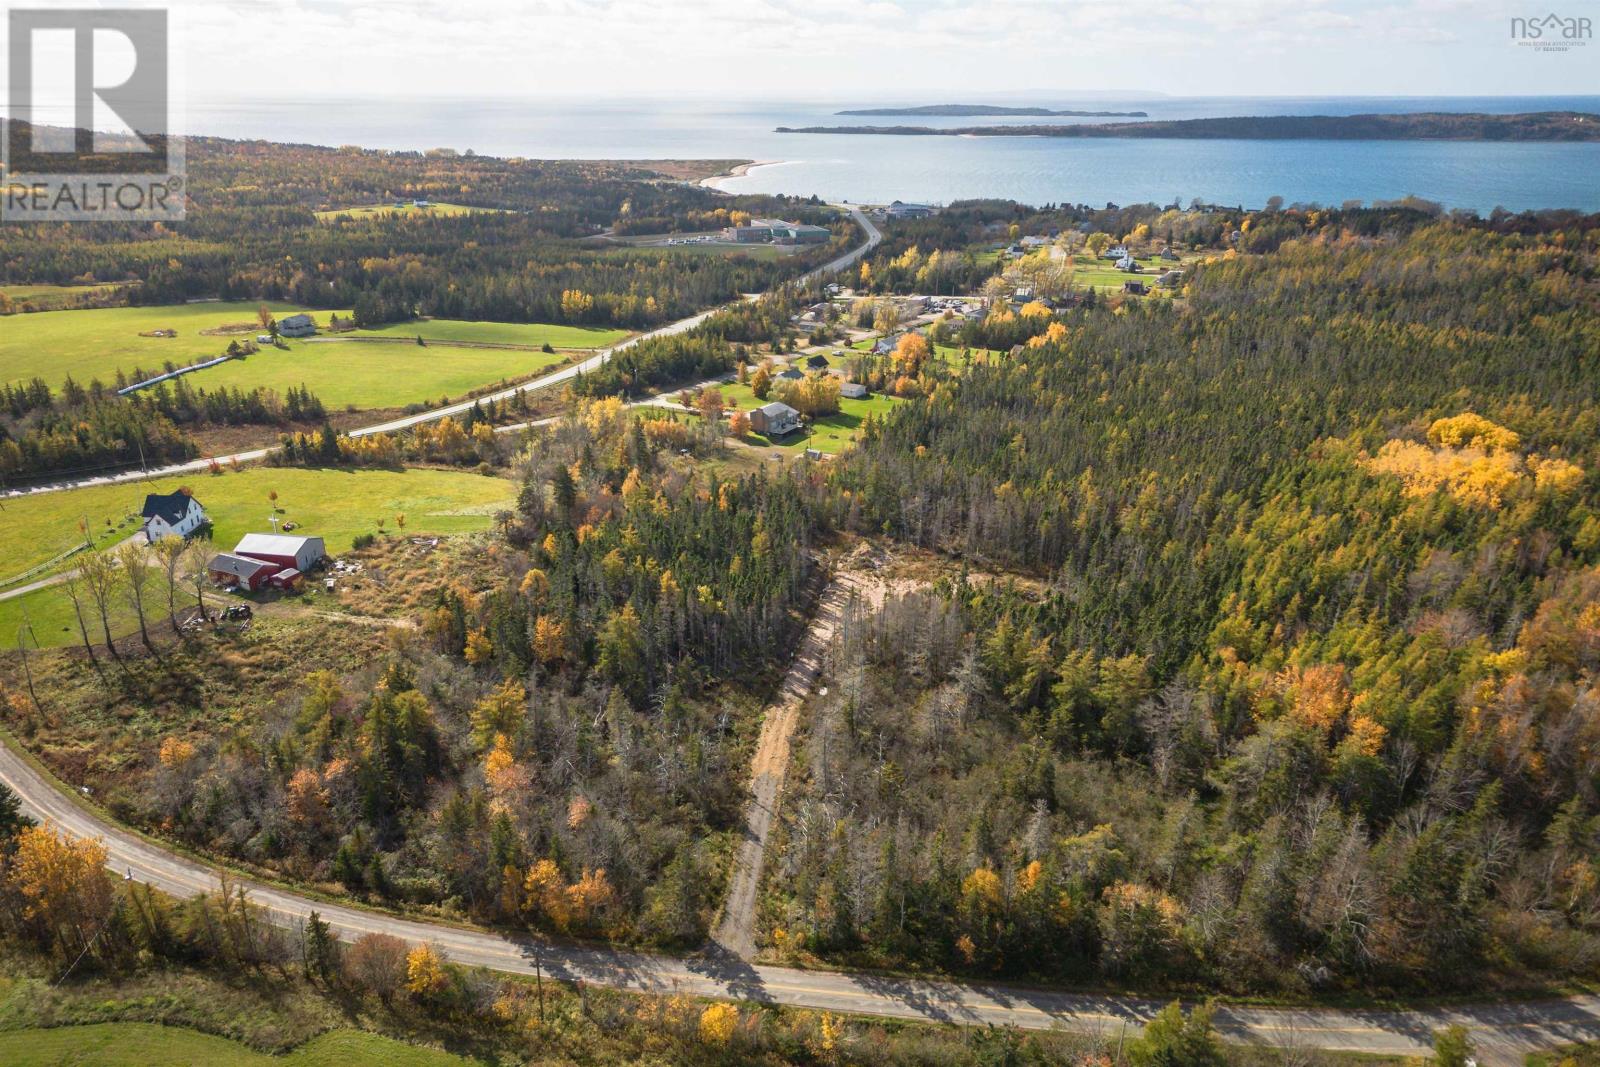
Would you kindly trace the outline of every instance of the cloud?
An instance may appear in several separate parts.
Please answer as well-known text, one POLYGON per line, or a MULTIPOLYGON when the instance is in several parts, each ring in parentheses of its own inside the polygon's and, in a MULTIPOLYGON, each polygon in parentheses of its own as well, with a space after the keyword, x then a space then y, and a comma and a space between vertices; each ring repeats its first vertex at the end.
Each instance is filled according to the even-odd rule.
POLYGON ((173 0, 174 12, 188 24, 192 78, 199 93, 482 94, 670 95, 712 92, 753 97, 937 93, 943 97, 1135 87, 1188 93, 1473 92, 1468 62, 1457 76, 1431 66, 1435 87, 1400 84, 1422 50, 1495 48, 1504 42, 1488 28, 1501 18, 1492 0, 1417 0, 1399 6, 1368 0, 1207 0, 1151 0, 1132 8, 1123 0, 862 0, 547 0, 227 0, 173 0), (1483 40, 1468 35, 1481 23, 1483 40))

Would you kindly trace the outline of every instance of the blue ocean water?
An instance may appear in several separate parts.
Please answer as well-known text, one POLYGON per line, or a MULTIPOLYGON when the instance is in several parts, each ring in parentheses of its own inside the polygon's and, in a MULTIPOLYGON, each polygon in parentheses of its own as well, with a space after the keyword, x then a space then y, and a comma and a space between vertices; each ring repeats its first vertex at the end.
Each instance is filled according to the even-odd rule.
MULTIPOLYGON (((974 99, 817 101, 372 99, 217 102, 188 106, 189 133, 307 143, 401 149, 447 147, 505 156, 600 159, 739 158, 768 163, 722 185, 730 191, 800 194, 867 202, 901 200, 940 203, 971 197, 1003 197, 1036 204, 1204 200, 1256 208, 1275 195, 1290 203, 1340 204, 1413 195, 1471 210, 1565 208, 1600 211, 1600 144, 1526 144, 1463 142, 1198 141, 1127 139, 984 138, 777 134, 775 126, 906 124, 948 126, 1120 120, 1012 118, 882 118, 837 116, 841 108, 974 101, 974 99)), ((1600 96, 1467 98, 1333 97, 1311 98, 1187 98, 1153 96, 1124 99, 1031 97, 1000 102, 1085 110, 1144 110, 1152 120, 1238 115, 1571 110, 1600 113, 1600 96)))

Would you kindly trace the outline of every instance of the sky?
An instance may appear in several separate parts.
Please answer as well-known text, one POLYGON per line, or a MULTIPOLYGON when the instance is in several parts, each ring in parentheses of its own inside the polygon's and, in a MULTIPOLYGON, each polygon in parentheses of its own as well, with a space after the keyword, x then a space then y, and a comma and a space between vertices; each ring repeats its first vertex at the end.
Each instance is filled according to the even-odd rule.
MULTIPOLYGON (((1510 18, 1527 12, 1520 4, 1485 0, 1418 0, 1398 4, 1345 0, 502 0, 169 0, 184 59, 182 76, 190 100, 296 97, 546 96, 704 96, 946 102, 1036 97, 1085 98, 1092 94, 1247 95, 1584 95, 1600 93, 1600 40, 1565 53, 1540 52, 1511 41, 1510 18)), ((1598 0, 1553 0, 1552 12, 1600 19, 1598 0)), ((24 2, 29 7, 96 6, 92 0, 24 2)))

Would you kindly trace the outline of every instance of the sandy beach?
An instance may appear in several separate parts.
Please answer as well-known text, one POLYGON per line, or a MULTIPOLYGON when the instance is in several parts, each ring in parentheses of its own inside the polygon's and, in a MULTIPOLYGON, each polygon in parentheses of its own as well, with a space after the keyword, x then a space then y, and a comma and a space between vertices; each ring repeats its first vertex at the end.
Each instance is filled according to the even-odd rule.
POLYGON ((753 168, 778 165, 786 161, 757 161, 739 164, 727 172, 707 177, 701 180, 700 185, 707 188, 722 191, 722 182, 747 175, 753 168))

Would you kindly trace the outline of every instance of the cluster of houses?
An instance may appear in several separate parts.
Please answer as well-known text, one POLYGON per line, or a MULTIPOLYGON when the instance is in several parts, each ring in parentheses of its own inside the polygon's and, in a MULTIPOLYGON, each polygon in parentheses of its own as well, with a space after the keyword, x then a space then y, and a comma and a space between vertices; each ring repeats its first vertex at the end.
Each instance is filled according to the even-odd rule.
POLYGON ((832 235, 827 228, 809 224, 770 219, 753 219, 748 225, 724 227, 721 233, 723 240, 735 243, 815 244, 828 242, 832 235))
MULTIPOLYGON (((254 592, 266 587, 291 591, 299 587, 307 573, 320 566, 327 556, 325 544, 321 537, 271 533, 248 533, 242 537, 231 551, 217 553, 207 564, 207 573, 214 584, 224 588, 254 592)), ((181 490, 170 494, 147 494, 142 512, 144 533, 149 544, 172 536, 188 538, 198 532, 209 521, 200 502, 189 493, 181 490)))

